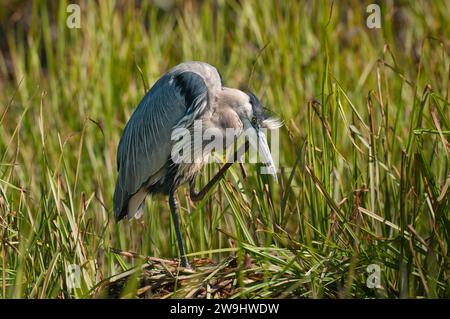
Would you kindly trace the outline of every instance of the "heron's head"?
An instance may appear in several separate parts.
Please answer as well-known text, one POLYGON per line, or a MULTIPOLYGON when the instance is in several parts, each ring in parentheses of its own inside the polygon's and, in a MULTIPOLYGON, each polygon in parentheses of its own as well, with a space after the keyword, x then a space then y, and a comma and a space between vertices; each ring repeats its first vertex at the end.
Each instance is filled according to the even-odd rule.
POLYGON ((261 128, 265 129, 274 130, 279 128, 282 126, 282 122, 278 118, 274 117, 268 115, 264 107, 256 96, 252 92, 248 91, 246 93, 249 98, 249 103, 251 107, 251 112, 248 114, 251 115, 250 123, 256 130, 260 130, 261 128))
POLYGON ((227 102, 235 111, 238 115, 243 125, 244 132, 248 138, 250 143, 250 146, 257 150, 263 163, 266 164, 266 167, 276 180, 276 170, 272 156, 268 144, 266 134, 267 130, 274 130, 279 128, 282 126, 282 122, 275 117, 269 116, 268 113, 259 100, 252 92, 247 91, 245 93, 239 90, 232 89, 228 89, 229 97, 231 97, 227 102))

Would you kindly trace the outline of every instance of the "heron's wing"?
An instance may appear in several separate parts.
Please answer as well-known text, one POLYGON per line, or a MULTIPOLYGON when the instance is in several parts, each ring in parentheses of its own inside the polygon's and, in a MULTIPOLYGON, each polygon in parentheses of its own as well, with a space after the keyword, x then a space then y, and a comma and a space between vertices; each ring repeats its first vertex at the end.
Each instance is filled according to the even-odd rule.
POLYGON ((154 85, 147 93, 131 116, 125 128, 119 144, 117 155, 118 178, 114 195, 114 211, 117 219, 121 219, 126 215, 128 202, 133 195, 149 180, 156 177, 157 173, 163 169, 170 156, 172 143, 171 138, 172 128, 178 125, 183 121, 192 121, 206 110, 209 104, 208 102, 221 87, 221 79, 217 70, 208 64, 200 62, 187 62, 176 66, 161 78, 154 85))

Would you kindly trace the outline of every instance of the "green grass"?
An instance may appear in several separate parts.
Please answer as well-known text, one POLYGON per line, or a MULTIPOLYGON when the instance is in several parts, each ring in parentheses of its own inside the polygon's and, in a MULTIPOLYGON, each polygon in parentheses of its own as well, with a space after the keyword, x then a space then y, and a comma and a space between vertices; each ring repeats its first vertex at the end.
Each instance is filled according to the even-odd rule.
MULTIPOLYGON (((449 2, 416 1, 394 6, 392 1, 382 1, 382 29, 366 28, 366 2, 292 1, 178 1, 167 11, 144 1, 139 8, 124 1, 82 1, 81 29, 68 29, 65 24, 67 1, 34 1, 26 3, 7 1, 0 22, 8 48, 0 51, 0 298, 78 298, 91 296, 91 289, 102 280, 140 264, 138 260, 111 253, 110 247, 148 256, 176 259, 178 251, 166 197, 148 198, 144 222, 113 222, 112 199, 116 175, 115 151, 124 125, 146 90, 143 81, 150 87, 167 69, 185 60, 202 60, 218 67, 228 87, 249 86, 271 110, 282 118, 286 125, 281 129, 279 185, 259 173, 255 166, 245 164, 248 175, 244 180, 236 164, 207 199, 195 205, 188 200, 186 186, 178 191, 187 248, 192 257, 208 257, 219 263, 235 253, 241 266, 246 255, 254 259, 264 277, 258 283, 246 284, 243 269, 234 297, 427 298, 450 297, 450 200, 449 147, 450 125, 450 49, 449 2), (65 278, 70 263, 82 266, 82 288, 69 291, 65 278), (366 287, 369 264, 381 266, 381 289, 366 287), (16 21, 18 13, 26 22, 16 21)), ((216 166, 205 167, 203 182, 217 170, 216 166)), ((127 290, 137 289, 131 282, 127 290)))

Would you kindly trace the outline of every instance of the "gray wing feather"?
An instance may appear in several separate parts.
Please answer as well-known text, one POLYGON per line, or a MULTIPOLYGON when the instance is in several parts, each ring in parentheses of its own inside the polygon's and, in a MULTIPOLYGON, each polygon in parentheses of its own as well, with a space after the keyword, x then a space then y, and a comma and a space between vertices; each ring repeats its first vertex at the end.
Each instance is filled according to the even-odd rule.
POLYGON ((175 67, 158 80, 141 101, 130 118, 125 128, 118 147, 117 158, 118 176, 114 196, 114 211, 116 218, 120 219, 126 215, 128 202, 131 196, 139 190, 143 184, 164 167, 170 156, 171 150, 171 136, 172 128, 188 124, 184 122, 192 121, 208 107, 208 102, 222 86, 220 75, 215 68, 208 64, 200 62, 186 62, 175 67))

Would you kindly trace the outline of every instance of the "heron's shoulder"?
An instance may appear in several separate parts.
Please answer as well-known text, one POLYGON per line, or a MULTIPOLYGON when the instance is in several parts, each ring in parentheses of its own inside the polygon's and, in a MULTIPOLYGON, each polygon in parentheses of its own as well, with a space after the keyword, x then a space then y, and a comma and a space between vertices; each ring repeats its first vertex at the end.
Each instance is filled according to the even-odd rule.
POLYGON ((171 69, 168 73, 175 76, 182 73, 191 72, 196 74, 202 77, 205 82, 208 86, 218 87, 222 87, 222 78, 217 68, 205 62, 197 61, 188 61, 179 64, 171 69))
POLYGON ((176 73, 186 71, 193 71, 202 70, 213 71, 217 72, 217 69, 213 66, 205 62, 199 61, 187 61, 179 64, 170 69, 169 73, 176 73))

